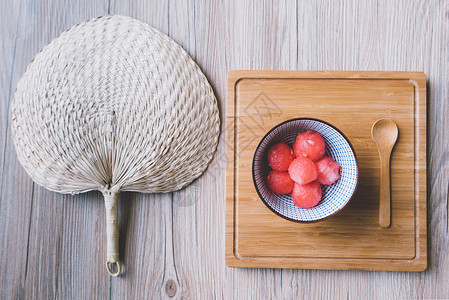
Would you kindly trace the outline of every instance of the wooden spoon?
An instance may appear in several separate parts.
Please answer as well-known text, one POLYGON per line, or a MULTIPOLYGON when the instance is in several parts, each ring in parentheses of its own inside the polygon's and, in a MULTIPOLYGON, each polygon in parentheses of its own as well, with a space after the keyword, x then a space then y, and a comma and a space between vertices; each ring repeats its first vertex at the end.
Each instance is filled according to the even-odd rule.
POLYGON ((398 138, 398 128, 395 122, 389 119, 380 119, 372 126, 371 135, 376 144, 380 158, 380 191, 379 214, 379 223, 381 227, 389 227, 391 220, 391 207, 390 184, 390 159, 392 150, 398 138))

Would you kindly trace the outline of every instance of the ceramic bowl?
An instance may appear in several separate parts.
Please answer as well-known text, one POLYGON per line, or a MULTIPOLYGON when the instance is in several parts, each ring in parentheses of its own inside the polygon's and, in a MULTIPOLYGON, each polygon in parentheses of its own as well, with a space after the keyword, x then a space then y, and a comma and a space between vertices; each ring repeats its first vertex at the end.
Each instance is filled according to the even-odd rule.
POLYGON ((292 221, 303 222, 312 222, 326 219, 342 210, 352 198, 356 190, 358 181, 358 168, 356 155, 350 141, 345 137, 343 133, 334 126, 326 122, 320 120, 309 118, 298 118, 283 122, 274 127, 262 138, 255 151, 252 164, 252 175, 255 188, 261 199, 269 209, 278 215, 292 221), (268 164, 267 157, 268 149, 273 145, 280 142, 284 142, 292 147, 297 135, 301 132, 306 130, 313 130, 321 134, 326 143, 325 155, 331 157, 341 165, 341 177, 335 184, 327 186, 322 186, 323 197, 316 207, 306 209, 300 208, 294 205, 290 194, 280 195, 270 191, 267 182, 267 177, 268 173, 271 169, 268 164))

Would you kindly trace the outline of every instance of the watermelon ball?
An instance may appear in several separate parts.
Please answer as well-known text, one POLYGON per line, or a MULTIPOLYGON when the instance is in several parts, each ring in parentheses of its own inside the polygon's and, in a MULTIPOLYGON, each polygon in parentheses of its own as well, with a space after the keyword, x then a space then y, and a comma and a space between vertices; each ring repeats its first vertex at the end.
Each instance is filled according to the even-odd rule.
POLYGON ((340 177, 340 168, 341 168, 340 164, 330 157, 323 157, 323 158, 317 161, 316 164, 318 171, 319 175, 318 176, 317 181, 324 185, 330 185, 336 182, 340 177))
POLYGON ((291 163, 288 169, 288 172, 290 176, 296 183, 301 184, 306 184, 316 180, 318 176, 318 171, 316 166, 314 162, 306 157, 299 156, 291 163))
POLYGON ((322 158, 325 152, 325 142, 323 138, 320 134, 316 132, 311 130, 306 130, 308 131, 304 131, 297 135, 296 140, 293 146, 293 149, 295 157, 303 156, 307 157, 313 161, 317 161, 318 159, 322 158))
POLYGON ((276 144, 269 148, 268 153, 268 162, 270 166, 273 170, 280 171, 287 171, 290 164, 295 158, 292 149, 285 143, 281 142, 276 144))
POLYGON ((287 194, 292 192, 293 187, 294 183, 290 176, 289 176, 288 172, 284 172, 273 170, 271 170, 268 175, 267 180, 268 178, 268 186, 271 191, 278 194, 287 194))
POLYGON ((314 207, 318 204, 322 197, 322 191, 319 182, 315 181, 307 184, 302 185, 295 183, 293 189, 292 194, 291 194, 294 205, 306 209, 314 207))

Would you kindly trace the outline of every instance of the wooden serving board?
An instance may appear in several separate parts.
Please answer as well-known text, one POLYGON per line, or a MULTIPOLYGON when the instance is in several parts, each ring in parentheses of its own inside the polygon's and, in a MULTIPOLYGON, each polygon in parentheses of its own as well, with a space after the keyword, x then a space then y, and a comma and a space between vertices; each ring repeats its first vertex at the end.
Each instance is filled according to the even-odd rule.
POLYGON ((424 73, 416 72, 295 71, 232 71, 228 74, 227 123, 226 226, 226 261, 228 266, 237 267, 382 270, 423 271, 427 266, 426 191, 426 78, 424 73), (359 172, 359 185, 354 198, 343 211, 327 220, 310 224, 298 223, 284 219, 271 212, 259 198, 252 181, 251 166, 253 155, 257 145, 267 131, 279 123, 296 117, 312 117, 331 123, 342 131, 352 143, 358 158, 359 172), (398 124, 399 137, 391 157, 391 175, 392 219, 390 228, 380 228, 379 223, 379 159, 375 144, 371 137, 371 127, 379 118, 390 118, 398 124))

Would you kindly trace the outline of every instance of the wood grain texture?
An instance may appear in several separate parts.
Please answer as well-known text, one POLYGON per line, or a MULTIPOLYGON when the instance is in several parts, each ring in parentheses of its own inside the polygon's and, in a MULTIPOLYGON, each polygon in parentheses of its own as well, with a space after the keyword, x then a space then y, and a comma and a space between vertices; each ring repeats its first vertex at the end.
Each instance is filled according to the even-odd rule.
POLYGON ((66 1, 0 0, 0 251, 0 294, 3 299, 57 298, 64 299, 98 298, 103 299, 163 298, 238 299, 281 298, 285 299, 318 298, 328 299, 449 298, 449 224, 448 220, 449 186, 449 153, 446 141, 449 133, 448 105, 449 87, 448 63, 449 59, 449 4, 444 0, 395 0, 364 1, 350 0, 245 1, 233 0, 220 2, 203 0, 175 1, 138 0, 66 1), (8 107, 16 84, 29 62, 43 46, 65 29, 84 20, 108 13, 126 15, 137 18, 167 33, 185 48, 198 63, 210 81, 218 99, 223 121, 226 105, 226 74, 233 69, 328 70, 391 70, 424 71, 428 81, 428 198, 429 268, 422 273, 269 269, 232 269, 225 266, 225 151, 227 144, 223 133, 214 161, 205 174, 186 189, 167 195, 146 195, 126 193, 119 198, 120 250, 124 263, 124 276, 112 279, 105 273, 103 264, 105 221, 100 194, 90 193, 73 197, 53 193, 33 184, 16 159, 8 126, 8 107), (62 217, 62 211, 70 211, 70 217, 62 217))
POLYGON ((234 267, 252 267, 415 271, 422 271, 427 267, 426 234, 426 145, 420 142, 426 140, 426 76, 421 72, 300 71, 242 71, 228 72, 227 116, 227 147, 226 194, 226 260, 228 265, 234 267), (325 221, 305 224, 288 221, 271 212, 261 200, 254 186, 251 171, 253 156, 260 141, 269 130, 278 124, 297 117, 315 118, 333 124, 350 140, 357 156, 359 171, 358 188, 353 198, 343 211, 325 221), (386 229, 379 226, 380 162, 376 146, 371 136, 372 125, 380 118, 391 118, 398 124, 401 134, 392 157, 392 226, 386 229))

